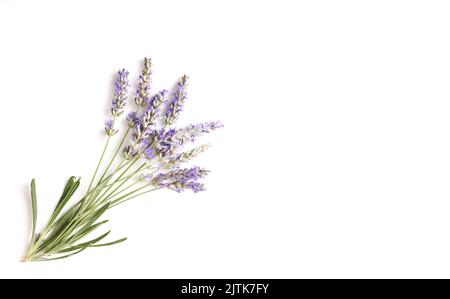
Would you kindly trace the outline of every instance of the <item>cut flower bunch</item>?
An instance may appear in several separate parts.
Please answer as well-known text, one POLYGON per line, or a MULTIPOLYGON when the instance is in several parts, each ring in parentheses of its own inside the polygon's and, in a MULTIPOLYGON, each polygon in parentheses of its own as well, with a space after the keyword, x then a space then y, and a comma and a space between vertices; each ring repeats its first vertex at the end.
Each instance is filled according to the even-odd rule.
POLYGON ((119 70, 114 85, 114 94, 110 109, 110 117, 105 124, 106 141, 99 160, 85 193, 79 199, 68 204, 80 185, 80 178, 70 177, 50 218, 41 233, 36 233, 37 210, 36 180, 31 181, 32 235, 30 245, 24 261, 45 261, 66 258, 81 252, 91 247, 109 246, 125 241, 126 237, 108 242, 103 241, 111 231, 97 234, 97 229, 109 221, 101 219, 108 210, 136 197, 164 188, 180 192, 187 189, 196 192, 206 190, 200 180, 208 174, 208 170, 198 167, 187 167, 183 166, 208 148, 208 143, 194 147, 190 146, 200 136, 222 127, 220 122, 214 121, 199 123, 177 128, 173 126, 183 108, 187 95, 188 76, 184 75, 180 78, 170 96, 166 89, 151 94, 152 60, 145 57, 134 97, 135 107, 125 118, 127 128, 121 135, 118 130, 116 124, 123 115, 127 102, 129 85, 128 72, 124 69, 119 70), (107 150, 117 134, 121 136, 110 157, 106 157, 107 150))

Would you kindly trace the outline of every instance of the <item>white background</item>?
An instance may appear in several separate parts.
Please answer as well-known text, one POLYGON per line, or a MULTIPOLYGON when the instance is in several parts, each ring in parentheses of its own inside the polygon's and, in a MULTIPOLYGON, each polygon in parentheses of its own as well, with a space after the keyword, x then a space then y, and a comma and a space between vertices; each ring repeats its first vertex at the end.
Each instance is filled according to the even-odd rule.
POLYGON ((37 277, 222 278, 450 277, 450 4, 446 1, 48 1, 4 1, 0 3, 1 168, 0 177, 0 277, 37 277), (56 203, 66 180, 71 175, 81 176, 85 189, 105 139, 102 132, 114 73, 119 67, 127 67, 135 79, 143 56, 152 57, 154 62, 154 89, 170 88, 181 74, 187 73, 191 76, 190 96, 180 123, 219 119, 224 121, 225 128, 203 139, 215 145, 197 162, 213 170, 207 181, 208 191, 200 194, 161 191, 136 200, 109 212, 111 238, 129 237, 128 242, 108 248, 90 249, 70 259, 45 263, 21 263, 30 233, 29 182, 33 176, 37 179, 40 228, 56 203))

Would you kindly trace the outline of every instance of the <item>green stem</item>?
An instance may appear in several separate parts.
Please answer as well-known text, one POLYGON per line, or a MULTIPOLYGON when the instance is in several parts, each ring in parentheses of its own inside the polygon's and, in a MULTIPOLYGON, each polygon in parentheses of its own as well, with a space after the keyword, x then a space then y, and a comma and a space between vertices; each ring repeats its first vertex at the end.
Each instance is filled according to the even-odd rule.
POLYGON ((100 179, 96 186, 91 191, 87 192, 83 198, 81 199, 81 203, 80 212, 82 213, 86 209, 86 205, 90 202, 92 197, 96 197, 106 186, 103 186, 108 183, 115 174, 121 169, 127 165, 130 161, 129 161, 124 164, 123 163, 123 159, 120 164, 117 166, 115 170, 111 172, 108 176, 103 179, 100 179), (97 192, 92 192, 95 191, 97 192))
MULTIPOLYGON (((125 164, 121 166, 116 168, 114 172, 107 176, 103 181, 99 181, 95 187, 89 191, 73 206, 60 217, 62 217, 67 213, 78 207, 80 210, 79 214, 77 218, 80 219, 84 218, 84 205, 88 196, 93 193, 99 188, 100 193, 102 189, 106 187, 104 184, 107 184, 109 181, 115 174, 118 171, 123 167, 129 163, 125 163, 125 164), (80 206, 81 203, 81 207, 78 206, 80 206)), ((30 248, 28 256, 29 257, 36 254, 36 251, 44 240, 48 233, 53 229, 57 222, 56 220, 51 226, 47 226, 42 233, 39 238, 31 248, 30 248)), ((67 225, 67 230, 72 226, 76 219, 67 225)))
POLYGON ((102 153, 95 170, 89 185, 87 192, 89 192, 91 189, 93 183, 98 171, 101 164, 103 160, 105 153, 110 141, 111 136, 108 136, 107 140, 103 149, 102 153))
POLYGON ((121 140, 117 149, 112 157, 109 162, 105 170, 100 179, 101 180, 102 180, 111 166, 117 155, 122 148, 123 145, 125 141, 126 137, 128 134, 131 128, 129 126, 128 128, 124 134, 121 140))
POLYGON ((120 196, 121 197, 114 199, 112 202, 111 200, 111 205, 112 205, 129 196, 135 193, 152 185, 148 184, 145 185, 135 189, 134 190, 129 192, 124 195, 120 196))
MULTIPOLYGON (((109 198, 115 195, 116 193, 119 189, 121 187, 130 179, 135 176, 135 175, 141 171, 141 170, 145 165, 145 163, 142 165, 130 175, 129 174, 128 179, 123 180, 114 190, 110 192, 110 194, 101 202, 103 202, 109 198)), ((117 193, 121 193, 124 190, 122 190, 117 193)), ((120 181, 122 180, 117 180, 116 183, 120 181)))
POLYGON ((135 182, 134 182, 122 189, 117 192, 112 192, 105 198, 98 204, 100 204, 120 194, 126 191, 137 184, 141 182, 139 180, 135 182))
POLYGON ((89 208, 90 208, 96 205, 96 203, 103 199, 104 197, 109 191, 117 182, 119 180, 125 175, 128 171, 138 160, 136 157, 131 163, 119 176, 111 185, 111 186, 106 189, 100 196, 101 197, 97 197, 98 195, 95 196, 93 200, 91 200, 89 204, 89 208))
MULTIPOLYGON (((136 182, 132 184, 117 192, 116 191, 122 186, 131 178, 135 176, 141 172, 145 167, 147 164, 148 163, 144 163, 138 168, 130 175, 109 194, 108 195, 108 196, 98 203, 97 206, 102 204, 113 197, 125 191, 135 184, 139 183, 139 180, 136 182)), ((156 171, 154 171, 149 174, 152 174, 156 171)), ((122 180, 117 180, 117 182, 118 182, 122 180)), ((112 186, 114 184, 113 182, 112 186)))
MULTIPOLYGON (((120 142, 118 147, 113 156, 109 162, 100 180, 101 181, 108 171, 117 155, 121 149, 131 129, 130 125, 125 132, 120 142)), ((137 115, 141 107, 139 106, 138 106, 135 111, 136 116, 137 115)))
POLYGON ((111 205, 110 205, 108 209, 110 209, 118 205, 128 201, 134 198, 147 193, 161 189, 163 187, 157 187, 143 192, 142 192, 130 197, 125 199, 121 201, 118 201, 122 199, 120 198, 116 199, 118 200, 113 201, 111 205))

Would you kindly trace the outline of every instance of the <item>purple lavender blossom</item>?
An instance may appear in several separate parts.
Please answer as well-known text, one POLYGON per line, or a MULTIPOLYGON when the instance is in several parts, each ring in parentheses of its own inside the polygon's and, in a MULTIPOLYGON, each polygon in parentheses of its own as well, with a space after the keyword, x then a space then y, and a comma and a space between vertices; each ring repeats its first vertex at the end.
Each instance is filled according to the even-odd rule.
POLYGON ((149 174, 143 174, 141 177, 141 179, 147 182, 151 182, 151 181, 153 177, 153 175, 149 174))
POLYGON ((144 150, 144 158, 148 160, 150 160, 156 157, 155 150, 153 148, 149 147, 144 150))
POLYGON ((154 148, 157 155, 162 158, 167 157, 167 164, 176 164, 179 162, 185 162, 194 157, 198 154, 206 150, 209 146, 205 145, 184 153, 177 154, 178 150, 185 144, 189 142, 194 142, 196 138, 208 133, 219 128, 223 127, 222 123, 217 121, 212 121, 190 125, 180 129, 164 128, 152 131, 147 139, 147 145, 151 144, 154 148))
POLYGON ((187 188, 188 189, 192 190, 195 193, 199 192, 204 191, 206 190, 204 184, 202 183, 190 181, 186 184, 187 188))
POLYGON ((140 144, 146 139, 150 136, 151 130, 143 125, 144 124, 140 123, 136 126, 135 126, 134 130, 131 135, 132 137, 132 143, 137 145, 140 144))
POLYGON ((105 123, 105 131, 108 136, 112 136, 116 134, 118 131, 114 129, 114 120, 112 119, 108 119, 105 123))
POLYGON ((131 140, 130 144, 125 147, 124 151, 124 155, 125 159, 129 159, 132 157, 136 156, 141 150, 141 148, 146 148, 149 144, 149 140, 148 140, 151 135, 152 132, 150 128, 145 126, 142 122, 140 122, 136 125, 135 125, 133 130, 131 134, 131 140))
POLYGON ((156 124, 156 120, 159 115, 159 111, 162 104, 165 102, 168 91, 167 90, 163 90, 158 93, 149 101, 148 100, 149 105, 147 110, 144 114, 142 118, 142 122, 145 127, 149 127, 152 126, 156 124))
POLYGON ((182 145, 188 142, 195 142, 196 138, 208 133, 219 128, 223 128, 223 124, 219 121, 211 121, 209 122, 205 122, 196 124, 192 124, 185 127, 177 130, 176 139, 180 145, 182 145))
POLYGON ((187 96, 186 88, 188 84, 188 79, 189 79, 187 75, 183 75, 178 82, 176 90, 171 101, 168 105, 165 114, 165 121, 166 125, 172 125, 178 117, 180 112, 183 110, 183 106, 187 96))
POLYGON ((128 78, 129 73, 124 68, 118 71, 116 80, 114 84, 115 90, 110 110, 113 118, 107 120, 105 124, 105 129, 107 136, 112 136, 114 135, 119 131, 114 129, 115 119, 120 116, 123 112, 124 108, 126 104, 127 96, 127 89, 129 85, 128 78))
POLYGON ((194 192, 199 192, 205 190, 204 185, 197 180, 205 177, 210 171, 197 167, 193 167, 191 168, 175 168, 170 171, 165 173, 161 173, 155 176, 150 182, 156 186, 163 187, 174 190, 180 192, 188 189, 194 192))
POLYGON ((168 129, 164 128, 162 129, 153 131, 150 137, 152 139, 149 143, 153 145, 155 149, 156 154, 161 157, 165 157, 169 155, 173 152, 174 146, 175 143, 173 138, 176 134, 176 130, 174 129, 168 129))
POLYGON ((114 85, 115 87, 115 91, 111 107, 111 113, 114 119, 120 116, 123 112, 124 108, 126 104, 127 96, 127 89, 129 85, 128 78, 129 72, 124 69, 122 69, 118 71, 116 81, 114 85))
POLYGON ((211 145, 209 144, 203 144, 201 145, 196 147, 189 150, 174 154, 167 159, 167 165, 170 166, 174 166, 179 164, 188 162, 192 160, 200 154, 207 150, 207 149, 211 147, 211 145))
POLYGON ((150 136, 152 132, 153 127, 156 125, 156 121, 159 116, 159 111, 160 107, 165 100, 167 94, 167 90, 162 90, 157 94, 149 101, 149 105, 147 111, 143 114, 141 119, 136 121, 137 115, 135 114, 130 114, 129 125, 131 127, 135 127, 132 133, 131 148, 133 152, 139 151, 139 148, 146 145, 150 136))
POLYGON ((139 119, 136 112, 130 112, 127 116, 126 121, 127 119, 128 125, 131 129, 139 124, 139 119))
POLYGON ((136 93, 135 102, 138 107, 142 107, 149 99, 149 94, 151 81, 152 67, 152 63, 151 59, 147 58, 144 58, 144 61, 141 75, 139 76, 139 80, 138 87, 136 91, 136 93))

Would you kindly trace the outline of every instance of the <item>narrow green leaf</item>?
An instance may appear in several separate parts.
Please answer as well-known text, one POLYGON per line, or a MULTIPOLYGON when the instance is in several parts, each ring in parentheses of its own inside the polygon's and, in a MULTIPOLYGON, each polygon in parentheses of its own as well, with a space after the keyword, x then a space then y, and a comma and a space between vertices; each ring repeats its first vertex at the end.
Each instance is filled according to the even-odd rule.
POLYGON ((44 249, 45 248, 50 249, 49 246, 66 228, 67 226, 70 222, 75 214, 76 210, 70 210, 65 213, 58 219, 54 225, 53 229, 52 229, 49 237, 45 239, 39 247, 39 251, 44 249))
POLYGON ((60 200, 58 203, 58 205, 61 200, 67 193, 70 188, 73 184, 75 182, 76 178, 75 176, 71 176, 67 182, 60 200))
POLYGON ((88 225, 92 225, 98 219, 107 211, 110 205, 110 202, 107 203, 93 212, 93 213, 89 215, 80 222, 80 225, 83 225, 87 223, 88 225))
POLYGON ((56 253, 65 253, 69 252, 83 248, 84 249, 100 241, 108 235, 111 231, 109 231, 104 234, 94 239, 87 242, 82 243, 59 251, 56 253))
POLYGON ((31 190, 32 210, 32 233, 31 244, 34 244, 36 235, 36 231, 37 213, 37 203, 36 190, 35 179, 33 178, 31 182, 31 190))
POLYGON ((108 222, 108 220, 103 220, 105 221, 102 221, 93 225, 86 225, 81 229, 73 236, 71 238, 69 241, 74 243, 81 239, 87 235, 95 230, 102 225, 108 222))
POLYGON ((119 239, 115 241, 107 243, 98 244, 90 245, 90 247, 101 247, 114 245, 125 241, 127 240, 126 236, 125 238, 119 239))
POLYGON ((64 230, 67 224, 72 218, 74 214, 71 210, 67 211, 64 215, 57 220, 59 214, 64 206, 73 194, 79 185, 79 179, 75 179, 77 178, 73 176, 69 178, 63 191, 63 194, 58 202, 56 207, 47 225, 51 233, 49 237, 42 241, 37 251, 41 251, 47 248, 47 250, 50 243, 64 230))
MULTIPOLYGON (((99 218, 105 213, 111 203, 108 203, 98 209, 93 211, 80 219, 78 219, 74 222, 70 223, 70 225, 65 227, 65 228, 48 247, 48 250, 53 250, 58 251, 58 248, 64 248, 63 243, 69 245, 73 243, 73 238, 76 238, 81 229, 91 226, 99 218)), ((73 216, 77 218, 78 212, 73 216)))
POLYGON ((59 214, 68 202, 71 197, 80 185, 80 180, 72 176, 68 181, 61 197, 49 221, 49 225, 52 225, 53 223, 57 218, 59 214))
POLYGON ((38 241, 41 235, 40 233, 36 233, 35 235, 34 242, 32 244, 34 245, 37 241, 37 239, 38 241))
POLYGON ((45 258, 33 260, 31 261, 46 261, 57 260, 67 258, 74 255, 79 253, 83 251, 89 247, 85 247, 73 253, 62 256, 57 257, 53 258, 45 258))

